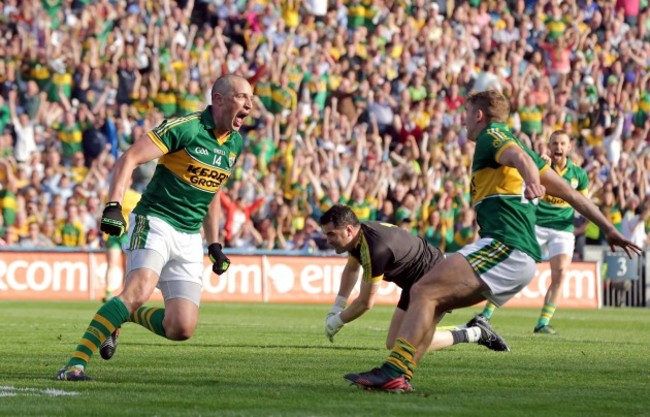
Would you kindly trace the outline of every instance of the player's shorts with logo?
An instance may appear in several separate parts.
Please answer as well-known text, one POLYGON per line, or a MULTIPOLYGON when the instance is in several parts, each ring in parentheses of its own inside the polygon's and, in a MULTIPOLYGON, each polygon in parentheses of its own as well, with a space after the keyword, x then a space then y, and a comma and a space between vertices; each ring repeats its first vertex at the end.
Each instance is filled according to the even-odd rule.
POLYGON ((178 297, 189 299, 198 305, 202 286, 203 260, 203 245, 200 233, 186 233, 175 230, 171 225, 156 217, 131 214, 129 221, 129 232, 130 242, 126 252, 128 256, 127 267, 127 274, 134 269, 143 268, 149 268, 158 273, 160 277, 158 287, 161 291, 165 300, 178 297))

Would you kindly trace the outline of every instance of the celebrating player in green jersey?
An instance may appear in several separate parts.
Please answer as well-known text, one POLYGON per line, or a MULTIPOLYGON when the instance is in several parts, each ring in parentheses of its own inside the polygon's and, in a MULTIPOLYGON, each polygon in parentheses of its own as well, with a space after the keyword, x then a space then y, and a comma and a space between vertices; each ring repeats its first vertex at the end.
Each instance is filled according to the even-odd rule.
POLYGON ((575 190, 542 160, 515 137, 505 124, 510 112, 508 100, 498 91, 490 90, 471 94, 468 98, 465 117, 468 138, 476 143, 472 166, 471 194, 480 228, 480 239, 441 261, 411 287, 409 305, 396 336, 396 341, 389 356, 382 366, 367 372, 346 374, 345 379, 364 388, 392 391, 412 391, 410 383, 419 355, 417 350, 429 343, 434 336, 435 325, 440 315, 447 311, 473 305, 487 299, 500 306, 527 285, 534 276, 536 262, 540 260, 540 249, 535 237, 534 228, 536 219, 534 202, 546 194, 561 198, 602 229, 610 245, 622 247, 629 256, 640 253, 640 248, 623 237, 591 201, 575 190))
POLYGON ((84 372, 92 354, 102 344, 109 349, 103 358, 110 358, 115 349, 116 330, 127 321, 139 324, 156 334, 171 340, 186 340, 192 336, 197 324, 199 305, 202 287, 203 249, 200 230, 203 225, 214 273, 223 274, 231 263, 218 244, 220 208, 218 193, 220 188, 228 179, 242 150, 243 142, 238 131, 252 108, 253 96, 252 88, 246 79, 233 75, 224 75, 214 82, 211 94, 212 104, 203 111, 173 120, 166 120, 132 145, 116 162, 106 207, 101 220, 101 230, 113 236, 120 236, 127 226, 121 211, 121 204, 128 181, 137 166, 157 158, 158 164, 154 175, 130 217, 128 235, 126 283, 122 292, 104 304, 96 313, 69 361, 56 375, 56 379, 77 381, 90 379, 84 372), (162 291, 164 308, 142 307, 157 287, 162 291))
MULTIPOLYGON (((556 334, 555 330, 548 324, 556 309, 556 305, 568 267, 572 259, 575 241, 574 231, 574 208, 564 200, 547 194, 538 203, 536 213, 537 219, 535 227, 536 238, 539 244, 547 249, 551 270, 551 283, 547 291, 539 319, 534 329, 534 333, 549 334, 556 334)), ((559 130, 553 133, 549 140, 550 157, 544 156, 546 162, 574 189, 581 193, 586 194, 588 183, 587 173, 580 167, 574 164, 568 157, 571 147, 570 137, 565 131, 559 130)), ((489 320, 497 307, 489 301, 481 314, 489 320)))

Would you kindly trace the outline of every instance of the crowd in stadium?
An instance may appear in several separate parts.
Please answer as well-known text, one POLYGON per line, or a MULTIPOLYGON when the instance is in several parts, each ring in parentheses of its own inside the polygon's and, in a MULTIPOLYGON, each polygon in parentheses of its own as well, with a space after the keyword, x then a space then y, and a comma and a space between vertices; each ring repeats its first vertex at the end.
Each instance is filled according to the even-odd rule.
MULTIPOLYGON (((360 219, 393 222, 450 253, 477 237, 469 195, 469 175, 473 146, 463 129, 464 99, 471 90, 500 89, 511 101, 510 127, 539 154, 547 152, 546 141, 552 131, 563 129, 573 137, 572 160, 589 172, 589 196, 622 232, 647 248, 650 225, 650 13, 647 0, 501 0, 497 1, 397 0, 162 0, 9 0, 2 2, 0 58, 0 246, 26 248, 55 246, 101 248, 105 237, 97 232, 114 160, 137 139, 164 120, 204 109, 214 80, 223 73, 244 75, 254 86, 258 101, 241 132, 246 143, 235 174, 221 191, 224 247, 241 249, 282 249, 312 252, 326 248, 317 220, 324 209, 338 202, 350 205, 360 219)), ((132 182, 133 196, 143 191, 156 168, 155 162, 137 168, 132 182)), ((576 233, 588 244, 603 244, 598 228, 577 219, 576 233)))

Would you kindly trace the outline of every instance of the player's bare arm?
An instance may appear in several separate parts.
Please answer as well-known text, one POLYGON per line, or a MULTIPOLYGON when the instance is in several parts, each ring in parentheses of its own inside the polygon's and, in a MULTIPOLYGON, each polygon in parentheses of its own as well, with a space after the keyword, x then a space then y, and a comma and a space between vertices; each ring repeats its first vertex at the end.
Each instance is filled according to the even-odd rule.
POLYGON ((133 145, 122 154, 122 156, 117 160, 113 169, 114 175, 109 188, 108 201, 113 201, 122 202, 124 193, 131 178, 133 172, 136 167, 142 164, 158 158, 162 156, 163 152, 147 135, 143 135, 142 137, 135 141, 133 145))
POLYGON ((340 287, 338 292, 338 296, 343 298, 348 299, 353 289, 357 282, 359 277, 359 273, 361 266, 357 260, 352 257, 348 257, 348 259, 343 271, 342 271, 340 287))
POLYGON ((539 170, 530 156, 521 148, 515 145, 510 145, 501 152, 498 156, 497 162, 503 165, 516 168, 519 172, 523 179, 525 184, 524 197, 530 200, 543 197, 545 193, 544 186, 541 184, 539 170))
POLYGON ((207 214, 203 221, 203 227, 206 241, 208 245, 219 241, 219 220, 221 216, 221 212, 220 189, 215 194, 208 208, 207 214))
POLYGON ((341 318, 345 323, 349 323, 362 315, 372 307, 374 303, 379 286, 380 281, 375 283, 373 283, 366 281, 362 281, 359 295, 346 309, 341 312, 341 318))
POLYGON ((567 202, 582 215, 593 222, 604 232, 611 249, 614 250, 615 245, 621 247, 630 258, 633 253, 641 254, 641 248, 623 237, 593 203, 581 193, 576 191, 554 171, 550 169, 544 171, 541 175, 542 184, 546 188, 546 192, 550 195, 561 198, 567 202))

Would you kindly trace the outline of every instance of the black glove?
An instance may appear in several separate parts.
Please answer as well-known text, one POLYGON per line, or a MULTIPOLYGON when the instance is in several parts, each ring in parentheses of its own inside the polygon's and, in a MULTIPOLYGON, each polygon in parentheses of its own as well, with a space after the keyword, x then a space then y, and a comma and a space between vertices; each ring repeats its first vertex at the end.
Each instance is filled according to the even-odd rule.
POLYGON ((223 253, 222 249, 222 245, 218 243, 213 243, 208 246, 208 254, 210 259, 213 264, 213 272, 217 274, 217 275, 221 275, 227 271, 230 265, 230 261, 228 257, 223 253))
POLYGON ((118 202, 108 202, 106 205, 102 215, 100 226, 101 231, 113 236, 121 236, 125 232, 126 226, 126 222, 122 214, 122 205, 118 202))

